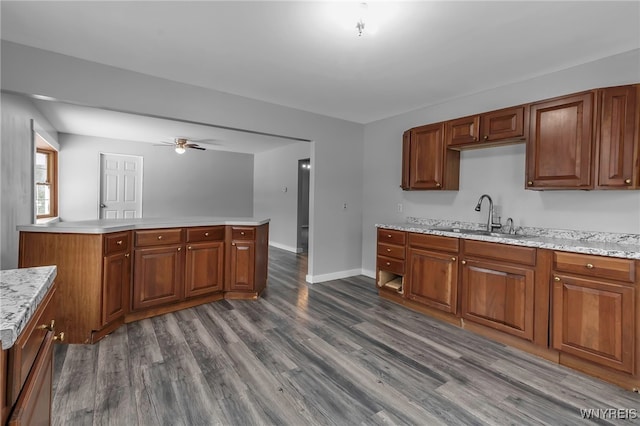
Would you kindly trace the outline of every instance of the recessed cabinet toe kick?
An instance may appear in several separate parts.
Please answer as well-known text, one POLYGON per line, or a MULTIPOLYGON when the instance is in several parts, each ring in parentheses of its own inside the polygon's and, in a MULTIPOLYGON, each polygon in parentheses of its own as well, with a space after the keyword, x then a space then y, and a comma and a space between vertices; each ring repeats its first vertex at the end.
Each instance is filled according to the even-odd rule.
POLYGON ((640 260, 575 253, 501 243, 378 228, 376 281, 380 296, 439 319, 597 377, 634 391, 640 389, 640 260))
POLYGON ((58 266, 58 290, 56 298, 59 325, 66 333, 65 341, 69 343, 94 343, 123 324, 134 321, 222 299, 256 299, 267 286, 268 226, 268 221, 254 225, 239 224, 126 230, 117 232, 95 233, 77 233, 20 231, 20 267, 27 267, 54 264, 58 266))

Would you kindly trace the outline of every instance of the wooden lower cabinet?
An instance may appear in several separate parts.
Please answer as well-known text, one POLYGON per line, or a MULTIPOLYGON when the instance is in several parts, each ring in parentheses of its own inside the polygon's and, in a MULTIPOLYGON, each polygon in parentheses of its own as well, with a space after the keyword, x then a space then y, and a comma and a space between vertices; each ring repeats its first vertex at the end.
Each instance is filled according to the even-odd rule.
POLYGON ((172 245, 168 247, 159 247, 135 249, 135 263, 132 298, 132 309, 137 310, 149 308, 177 301, 183 298, 184 290, 184 269, 185 257, 181 246, 172 245))
POLYGON ((124 323, 226 298, 239 298, 254 299, 266 288, 268 268, 268 223, 258 226, 217 225, 177 228, 148 229, 100 234, 53 233, 21 231, 20 236, 19 267, 57 265, 58 288, 56 302, 59 312, 56 318, 60 329, 65 330, 65 342, 78 344, 95 343, 124 323), (237 246, 231 246, 231 242, 237 240, 237 246))
POLYGON ((255 243, 251 241, 235 241, 231 243, 231 251, 230 255, 231 271, 230 285, 229 289, 233 291, 254 291, 254 267, 253 269, 255 254, 255 243))
POLYGON ((223 279, 224 275, 224 241, 215 241, 217 242, 195 243, 187 245, 185 269, 185 297, 193 297, 218 292, 223 290, 224 283, 223 279))
POLYGON ((534 327, 534 268, 478 259, 466 258, 462 263, 462 318, 532 341, 534 327))
POLYGON ((12 426, 23 425, 51 425, 51 417, 53 370, 53 352, 54 340, 62 339, 63 334, 55 335, 56 329, 56 308, 55 297, 57 283, 54 283, 13 345, 9 350, 3 351, 0 357, 0 366, 2 370, 0 377, 0 388, 2 422, 12 426))
POLYGON ((412 248, 408 249, 408 289, 406 293, 407 298, 416 302, 453 314, 457 313, 458 260, 455 254, 412 248))
POLYGON ((128 312, 128 308, 130 296, 129 292, 131 279, 131 257, 129 252, 124 253, 117 253, 103 258, 102 303, 102 325, 105 326, 111 322, 120 318, 128 312))
POLYGON ((603 366, 629 373, 635 373, 635 353, 637 325, 635 301, 636 297, 636 289, 632 286, 614 283, 596 279, 579 277, 555 273, 553 287, 552 332, 553 348, 603 366))

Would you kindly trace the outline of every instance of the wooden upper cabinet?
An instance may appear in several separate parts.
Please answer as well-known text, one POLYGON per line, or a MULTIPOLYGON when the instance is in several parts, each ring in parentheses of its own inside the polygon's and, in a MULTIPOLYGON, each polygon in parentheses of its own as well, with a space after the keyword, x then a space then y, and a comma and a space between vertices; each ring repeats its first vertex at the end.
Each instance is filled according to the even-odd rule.
POLYGON ((438 123, 431 125, 423 126, 409 130, 408 136, 405 132, 403 140, 403 170, 402 185, 403 189, 426 190, 458 189, 459 169, 459 153, 444 149, 444 123, 438 123))
POLYGON ((597 188, 606 189, 614 189, 623 188, 636 189, 640 187, 639 172, 640 117, 638 104, 640 85, 605 88, 599 91, 599 123, 597 136, 598 144, 598 159, 597 188))
POLYGON ((480 136, 480 118, 479 114, 474 116, 466 117, 448 121, 446 123, 447 145, 459 145, 473 143, 478 143, 480 136))
POLYGON ((527 147, 527 174, 526 189, 593 189, 592 168, 593 134, 593 91, 577 94, 532 104, 530 108, 530 134, 527 147))
POLYGON ((517 106, 468 117, 451 120, 446 122, 446 144, 448 147, 463 148, 483 147, 508 142, 518 142, 523 141, 526 137, 526 130, 528 123, 528 118, 525 114, 527 106, 517 106))

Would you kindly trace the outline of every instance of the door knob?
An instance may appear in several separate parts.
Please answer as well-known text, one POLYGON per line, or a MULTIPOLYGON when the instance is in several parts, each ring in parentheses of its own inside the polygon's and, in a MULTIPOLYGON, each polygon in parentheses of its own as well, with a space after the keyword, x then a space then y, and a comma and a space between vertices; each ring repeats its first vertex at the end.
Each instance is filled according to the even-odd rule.
POLYGON ((104 203, 100 203, 100 208, 106 208, 107 207, 104 203))

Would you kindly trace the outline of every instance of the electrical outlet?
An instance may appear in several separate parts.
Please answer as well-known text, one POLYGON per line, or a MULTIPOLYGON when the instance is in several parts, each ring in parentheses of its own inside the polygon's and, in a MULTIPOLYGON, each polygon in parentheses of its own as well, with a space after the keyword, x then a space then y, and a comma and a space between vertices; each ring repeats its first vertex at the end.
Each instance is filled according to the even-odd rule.
POLYGON ((403 211, 403 205, 402 203, 398 203, 397 206, 397 211, 398 213, 402 213, 403 211))
POLYGON ((346 210, 347 208, 347 203, 343 203, 343 209, 346 210))

